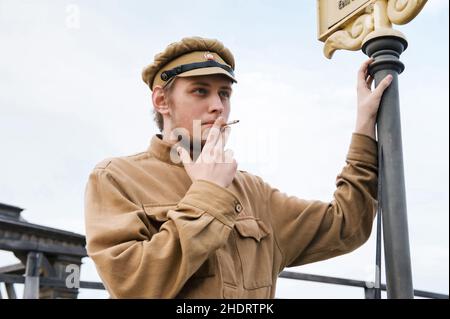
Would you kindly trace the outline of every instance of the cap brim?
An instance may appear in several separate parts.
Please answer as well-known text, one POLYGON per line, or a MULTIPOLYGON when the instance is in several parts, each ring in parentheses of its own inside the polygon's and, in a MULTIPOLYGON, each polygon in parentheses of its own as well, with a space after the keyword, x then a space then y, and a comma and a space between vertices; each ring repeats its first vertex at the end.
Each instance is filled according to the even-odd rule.
POLYGON ((201 68, 188 71, 177 75, 177 77, 181 77, 200 76, 205 75, 220 74, 224 74, 234 82, 237 83, 237 81, 230 73, 223 69, 219 67, 209 67, 205 68, 201 68))

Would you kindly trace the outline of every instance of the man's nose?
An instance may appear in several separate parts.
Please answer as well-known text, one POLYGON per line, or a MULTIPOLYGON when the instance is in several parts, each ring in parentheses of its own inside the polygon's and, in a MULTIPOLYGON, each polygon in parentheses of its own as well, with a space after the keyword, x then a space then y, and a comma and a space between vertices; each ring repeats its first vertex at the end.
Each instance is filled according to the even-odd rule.
POLYGON ((222 99, 218 95, 216 96, 212 96, 210 101, 209 102, 209 112, 216 112, 220 114, 223 113, 224 109, 224 105, 222 99))

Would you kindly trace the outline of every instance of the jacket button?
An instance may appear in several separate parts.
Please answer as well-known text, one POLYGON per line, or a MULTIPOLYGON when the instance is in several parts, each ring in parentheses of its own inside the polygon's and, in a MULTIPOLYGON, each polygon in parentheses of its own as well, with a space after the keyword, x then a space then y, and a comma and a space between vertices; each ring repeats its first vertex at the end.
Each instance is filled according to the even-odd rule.
POLYGON ((238 214, 239 213, 242 211, 242 207, 241 204, 237 203, 235 206, 235 210, 238 214))

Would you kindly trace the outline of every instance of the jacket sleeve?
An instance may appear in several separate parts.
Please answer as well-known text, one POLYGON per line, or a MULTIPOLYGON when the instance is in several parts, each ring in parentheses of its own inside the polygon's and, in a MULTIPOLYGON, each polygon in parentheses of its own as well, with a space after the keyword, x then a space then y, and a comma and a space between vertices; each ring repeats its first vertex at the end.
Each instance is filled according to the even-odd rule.
POLYGON ((329 202, 305 200, 292 196, 288 196, 265 184, 265 191, 276 238, 283 257, 283 262, 280 271, 285 267, 296 266, 323 260, 350 252, 360 246, 369 238, 376 213, 377 201, 377 142, 370 137, 360 134, 354 133, 352 139, 346 161, 346 165, 336 179, 336 188, 333 201, 329 202))
POLYGON ((112 174, 105 169, 95 169, 90 175, 85 194, 85 215, 87 246, 88 253, 95 263, 100 276, 109 292, 113 298, 174 298, 186 282, 199 268, 213 252, 225 243, 234 225, 236 198, 231 192, 210 182, 200 180, 193 183, 185 195, 179 202, 176 209, 168 211, 167 220, 157 229, 149 223, 143 207, 132 202, 112 174))

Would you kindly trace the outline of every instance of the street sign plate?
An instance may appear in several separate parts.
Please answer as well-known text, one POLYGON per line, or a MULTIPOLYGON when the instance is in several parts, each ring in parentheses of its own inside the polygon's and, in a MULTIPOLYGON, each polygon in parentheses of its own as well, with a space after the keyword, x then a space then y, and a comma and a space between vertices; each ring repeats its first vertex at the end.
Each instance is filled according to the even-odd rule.
POLYGON ((366 8, 374 2, 374 0, 317 0, 318 28, 318 36, 319 40, 324 41, 334 32, 340 28, 349 20, 363 13, 366 8))

